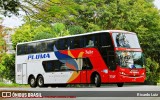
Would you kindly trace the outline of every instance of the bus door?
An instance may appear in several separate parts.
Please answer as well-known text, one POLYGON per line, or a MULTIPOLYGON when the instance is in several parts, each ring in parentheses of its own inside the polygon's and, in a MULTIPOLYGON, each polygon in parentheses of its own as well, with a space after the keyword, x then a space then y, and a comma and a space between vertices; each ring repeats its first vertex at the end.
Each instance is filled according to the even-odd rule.
POLYGON ((16 71, 17 69, 16 78, 16 82, 20 84, 27 84, 27 64, 23 63, 24 64, 17 64, 17 68, 16 71))
POLYGON ((82 70, 80 72, 81 76, 80 74, 80 83, 86 83, 87 81, 87 71, 86 67, 83 67, 82 65, 82 70))
POLYGON ((115 59, 114 52, 108 52, 107 59, 107 64, 109 69, 108 74, 109 74, 108 79, 109 77, 109 82, 116 82, 117 80, 117 75, 116 64, 115 59))
POLYGON ((83 58, 82 61, 82 68, 80 74, 81 72, 81 83, 88 83, 89 81, 87 79, 88 76, 91 71, 91 70, 93 67, 89 59, 90 58, 83 58))
POLYGON ((28 64, 24 63, 22 65, 22 84, 27 84, 27 65, 28 64))

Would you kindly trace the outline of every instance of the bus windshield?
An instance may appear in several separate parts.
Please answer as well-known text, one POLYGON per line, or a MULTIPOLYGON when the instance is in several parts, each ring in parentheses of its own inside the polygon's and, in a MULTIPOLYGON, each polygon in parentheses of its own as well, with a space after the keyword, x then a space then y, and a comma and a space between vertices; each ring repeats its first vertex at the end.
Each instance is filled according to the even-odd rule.
POLYGON ((144 58, 142 52, 135 52, 121 51, 117 51, 116 54, 116 61, 118 64, 119 65, 124 68, 143 68, 144 60, 144 58))
POLYGON ((119 47, 130 48, 140 48, 139 42, 136 34, 132 33, 134 34, 130 33, 131 34, 127 33, 129 34, 124 33, 126 34, 122 33, 113 33, 112 35, 114 42, 115 47, 119 47))

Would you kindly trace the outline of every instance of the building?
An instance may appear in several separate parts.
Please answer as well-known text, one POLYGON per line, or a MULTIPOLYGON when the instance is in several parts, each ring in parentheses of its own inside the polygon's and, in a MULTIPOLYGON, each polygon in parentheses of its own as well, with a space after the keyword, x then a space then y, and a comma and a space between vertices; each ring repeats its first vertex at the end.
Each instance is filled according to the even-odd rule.
POLYGON ((4 39, 6 42, 6 53, 11 54, 15 53, 15 50, 13 48, 11 38, 12 34, 14 34, 15 30, 14 28, 10 28, 4 27, 3 30, 2 34, 4 34, 4 39))

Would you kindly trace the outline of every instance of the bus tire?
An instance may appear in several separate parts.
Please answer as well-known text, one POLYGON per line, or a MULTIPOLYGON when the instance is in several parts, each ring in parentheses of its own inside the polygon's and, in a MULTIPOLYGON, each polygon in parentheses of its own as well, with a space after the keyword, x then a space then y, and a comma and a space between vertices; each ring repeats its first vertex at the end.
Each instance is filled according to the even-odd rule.
POLYGON ((38 76, 37 81, 37 85, 40 87, 44 87, 44 80, 42 76, 40 76, 42 75, 38 76))
POLYGON ((119 87, 123 87, 124 83, 117 83, 118 88, 119 87))
POLYGON ((35 77, 33 76, 32 75, 29 79, 29 81, 30 87, 35 88, 37 86, 35 77))
POLYGON ((94 83, 96 87, 100 87, 101 85, 101 80, 99 75, 97 74, 95 74, 94 81, 94 83))

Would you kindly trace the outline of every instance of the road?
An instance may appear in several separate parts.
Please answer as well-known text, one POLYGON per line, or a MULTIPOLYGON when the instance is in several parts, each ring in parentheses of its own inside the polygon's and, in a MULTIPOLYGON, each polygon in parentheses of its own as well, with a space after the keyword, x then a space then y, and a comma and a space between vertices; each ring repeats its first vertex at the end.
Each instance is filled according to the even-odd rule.
MULTIPOLYGON (((151 100, 160 100, 160 86, 141 85, 124 85, 124 87, 117 87, 116 85, 112 85, 110 86, 103 86, 99 88, 92 87, 74 88, 69 87, 63 88, 56 88, 58 87, 52 88, 51 87, 45 88, 38 88, 40 87, 34 88, 0 88, 0 91, 8 91, 15 92, 15 94, 18 90, 18 93, 24 92, 24 91, 28 93, 28 92, 39 93, 45 97, 46 100, 50 100, 52 98, 48 98, 49 96, 55 99, 60 100, 69 100, 67 99, 76 100, 113 100, 129 100, 127 99, 134 100, 140 99, 151 100)), ((43 100, 44 98, 34 98, 40 100, 41 99, 43 100)), ((11 99, 13 100, 17 100, 17 98, 13 98, 11 99)), ((6 98, 8 99, 6 100, 10 99, 12 98, 6 98)), ((4 99, 5 98, 0 98, 0 99, 4 99)), ((17 95, 13 95, 11 96, 15 96, 17 95)), ((20 99, 22 98, 18 98, 18 100, 20 99)), ((23 99, 24 100, 28 98, 23 99)))

